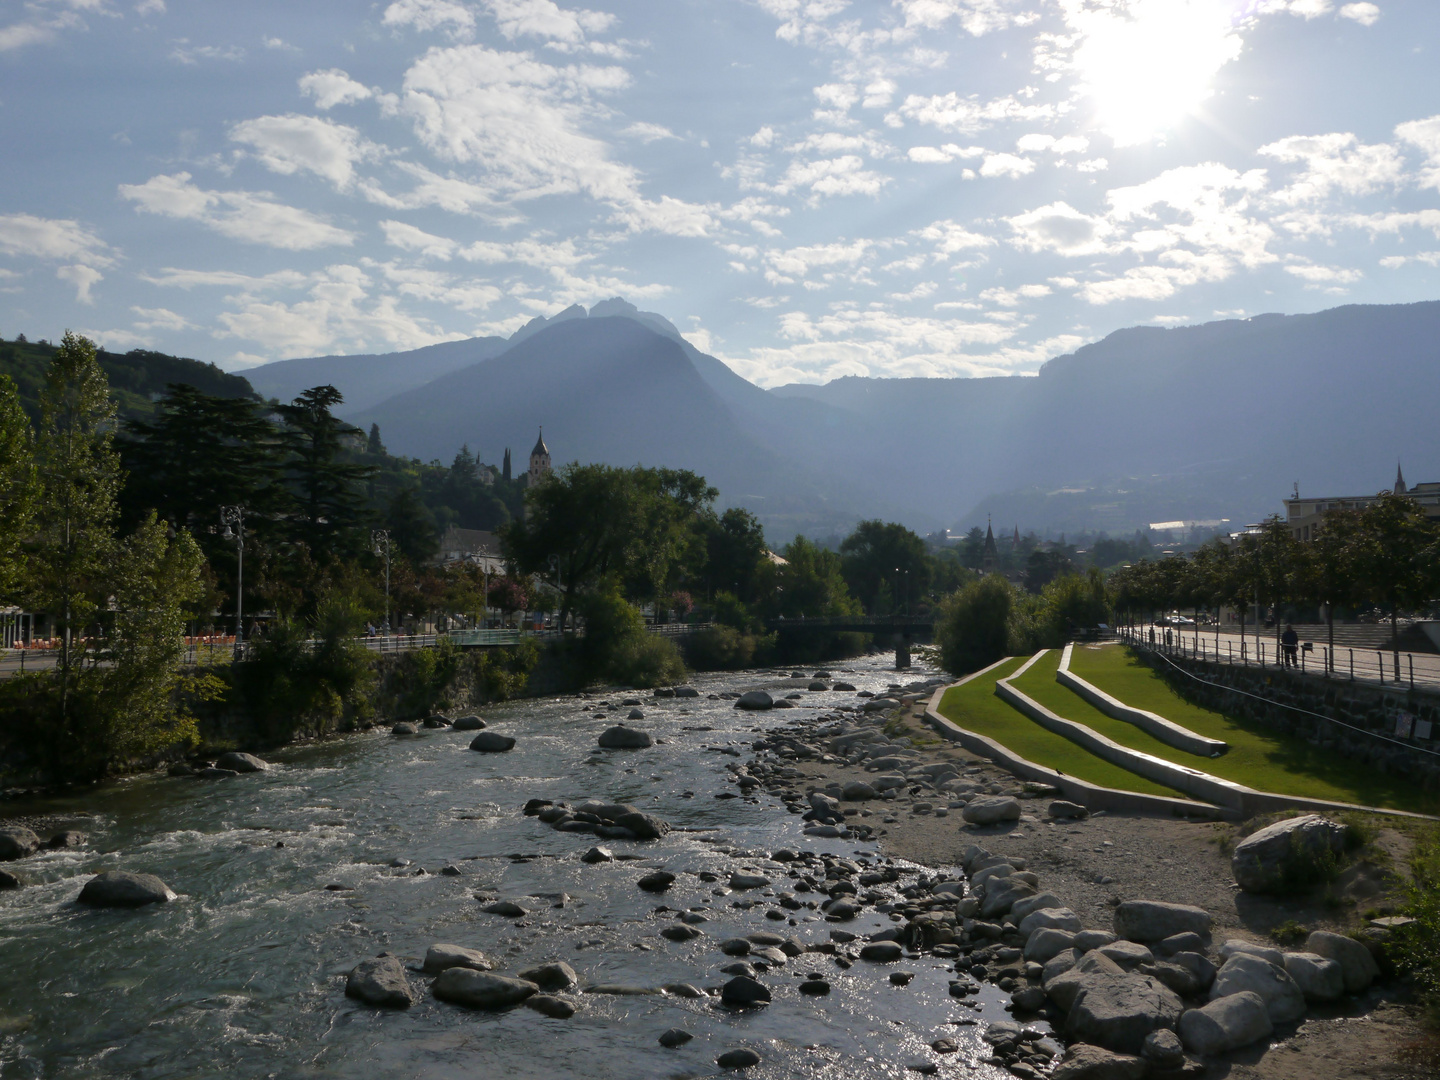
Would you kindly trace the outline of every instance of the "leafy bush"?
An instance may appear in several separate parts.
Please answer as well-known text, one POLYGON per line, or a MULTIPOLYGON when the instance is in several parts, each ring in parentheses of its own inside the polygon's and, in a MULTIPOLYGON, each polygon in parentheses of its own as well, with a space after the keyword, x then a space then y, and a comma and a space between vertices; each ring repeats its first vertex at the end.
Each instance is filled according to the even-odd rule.
POLYGON ((324 596, 310 624, 288 619, 275 622, 265 637, 255 642, 250 662, 238 666, 234 674, 259 737, 270 743, 284 743, 300 735, 322 735, 369 716, 373 707, 369 696, 375 675, 369 652, 355 638, 363 623, 363 610, 351 597, 324 596))
POLYGON ((414 719, 426 717, 449 706, 451 697, 464 667, 464 657, 461 650, 448 638, 440 638, 436 647, 410 651, 397 657, 395 667, 389 676, 387 689, 393 702, 388 712, 396 719, 414 719))
POLYGON ((684 666, 677 648, 670 640, 653 636, 647 632, 640 611, 623 597, 617 584, 611 582, 583 597, 577 607, 585 620, 585 634, 579 648, 583 678, 628 684, 639 687, 649 687, 682 680, 684 676, 684 666))
POLYGON ((628 637, 614 650, 606 674, 612 681, 640 688, 650 688, 684 681, 686 671, 679 650, 671 639, 648 634, 642 631, 640 637, 628 637))
POLYGON ((962 675, 982 668, 1006 656, 1010 647, 1012 616, 1015 612, 1017 595, 1013 586, 1000 575, 990 574, 958 590, 942 601, 936 627, 936 635, 944 668, 957 675, 962 675))
POLYGON ((1400 969, 1406 971, 1415 981, 1417 988, 1432 1006, 1436 1019, 1440 1021, 1440 841, 1432 838, 1418 844, 1412 856, 1413 879, 1406 893, 1405 913, 1414 919, 1414 923, 1397 929, 1391 949, 1391 955, 1400 969))

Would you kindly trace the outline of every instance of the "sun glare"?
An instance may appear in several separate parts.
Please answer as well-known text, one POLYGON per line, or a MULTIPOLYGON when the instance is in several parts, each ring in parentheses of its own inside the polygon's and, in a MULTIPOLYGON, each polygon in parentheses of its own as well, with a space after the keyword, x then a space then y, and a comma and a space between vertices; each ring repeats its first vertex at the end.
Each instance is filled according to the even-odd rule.
POLYGON ((1244 4, 1231 0, 1134 0, 1073 13, 1071 22, 1084 37, 1073 56, 1084 90, 1094 103, 1098 127, 1123 146, 1141 142, 1161 133, 1191 113, 1212 93, 1215 73, 1240 54, 1244 4))

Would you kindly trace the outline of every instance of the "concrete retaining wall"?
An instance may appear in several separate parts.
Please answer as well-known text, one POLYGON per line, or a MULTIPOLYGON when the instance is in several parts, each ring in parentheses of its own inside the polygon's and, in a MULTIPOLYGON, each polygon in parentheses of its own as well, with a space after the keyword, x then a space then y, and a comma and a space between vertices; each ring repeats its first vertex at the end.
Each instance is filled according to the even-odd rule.
POLYGON ((1158 740, 1183 751, 1207 758, 1224 753, 1229 747, 1225 742, 1202 736, 1153 712, 1131 707, 1070 671, 1073 643, 1065 646, 1057 674, 1057 681, 1106 715, 1136 725, 1158 740))

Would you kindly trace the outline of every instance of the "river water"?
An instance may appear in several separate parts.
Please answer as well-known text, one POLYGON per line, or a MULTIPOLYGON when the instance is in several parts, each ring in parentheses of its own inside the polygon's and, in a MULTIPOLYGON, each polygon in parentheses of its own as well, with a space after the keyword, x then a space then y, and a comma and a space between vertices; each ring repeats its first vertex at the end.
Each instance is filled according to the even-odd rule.
MULTIPOLYGON (((764 896, 723 890, 730 871, 750 866, 785 880, 765 858, 780 846, 875 859, 875 846, 803 836, 801 820, 772 797, 716 799, 734 790, 724 766, 761 731, 806 713, 746 713, 704 695, 760 687, 794 689, 785 672, 696 677, 701 699, 647 699, 643 724, 662 742, 640 752, 597 751, 596 736, 627 709, 596 720, 599 703, 625 696, 531 700, 485 709, 488 725, 519 740, 506 755, 469 752, 469 733, 445 730, 398 738, 382 731, 274 753, 271 771, 214 782, 146 776, 70 801, 0 808, 0 814, 68 814, 89 837, 84 847, 34 856, 16 867, 35 884, 0 896, 0 1077, 90 1078, 335 1077, 675 1078, 717 1075, 716 1055, 746 1045, 763 1055, 751 1077, 900 1077, 918 1062, 938 1063, 941 1075, 1007 1076, 982 1062, 984 1022, 1005 1019, 999 990, 987 985, 972 1008, 948 996, 950 962, 927 956, 888 966, 860 963, 844 972, 824 953, 801 955, 763 978, 775 996, 768 1007, 733 1013, 707 999, 583 994, 573 1019, 553 1020, 525 1008, 497 1014, 473 1013, 430 998, 406 1011, 376 1011, 344 997, 344 977, 357 961, 386 950, 418 961, 432 942, 482 948, 503 974, 552 959, 566 960, 589 983, 720 985, 720 940, 768 929, 823 942, 834 928, 813 911, 794 912, 796 926, 766 920, 764 896), (555 832, 519 810, 528 798, 630 802, 677 827, 661 842, 607 842, 617 854, 642 858, 590 866, 578 860, 595 838, 555 832), (177 901, 134 911, 90 911, 73 902, 87 876, 105 868, 155 873, 180 895, 177 901), (677 945, 657 935, 676 918, 661 907, 704 911, 703 937, 677 945), (655 866, 681 874, 671 891, 658 897, 638 890, 634 881, 655 866), (482 913, 475 895, 516 901, 532 912, 519 921, 482 913), (794 987, 811 971, 832 981, 829 997, 805 998, 794 987), (679 1049, 662 1049, 655 1038, 670 1027, 686 1028, 696 1039, 679 1049), (962 1052, 939 1058, 928 1045, 942 1035, 960 1043, 962 1052), (917 973, 907 988, 887 980, 896 967, 917 973), (692 872, 720 873, 721 883, 704 884, 692 872), (436 873, 445 864, 462 868, 459 877, 436 873)), ((878 656, 832 667, 861 689, 881 690, 898 676, 878 656)), ((869 908, 845 929, 862 935, 893 924, 869 908)), ((856 701, 849 693, 814 693, 804 706, 856 701)), ((917 666, 905 681, 932 674, 917 666)))

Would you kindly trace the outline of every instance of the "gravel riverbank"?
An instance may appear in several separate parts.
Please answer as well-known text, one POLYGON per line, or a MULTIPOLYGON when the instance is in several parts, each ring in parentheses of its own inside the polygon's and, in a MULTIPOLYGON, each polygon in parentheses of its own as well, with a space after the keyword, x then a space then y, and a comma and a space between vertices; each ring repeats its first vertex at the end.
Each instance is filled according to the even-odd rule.
MULTIPOLYGON (((1392 883, 1386 867, 1367 863, 1351 868, 1335 885, 1341 900, 1260 897, 1240 891, 1231 872, 1230 851, 1245 826, 1116 812, 1058 819, 1046 811, 1057 794, 1022 780, 940 738, 922 721, 927 692, 904 695, 900 708, 847 714, 839 724, 844 731, 882 730, 896 747, 918 750, 912 757, 858 759, 816 734, 838 730, 833 716, 802 721, 757 743, 760 752, 747 763, 732 766, 742 787, 756 785, 788 801, 792 812, 815 814, 814 791, 843 795, 830 806, 844 822, 880 845, 884 854, 962 876, 958 869, 975 844, 1038 876, 1038 890, 1054 894, 1088 928, 1111 930, 1120 903, 1140 899, 1201 907, 1212 917, 1211 950, 1230 940, 1275 947, 1270 931, 1285 924, 1344 934, 1355 922, 1354 909, 1382 897, 1392 883), (1015 797, 1022 808, 1017 819, 982 825, 962 820, 963 801, 920 775, 927 766, 940 787, 965 789, 982 797, 1015 797), (856 783, 879 789, 874 797, 844 798, 856 783), (794 749, 808 739, 817 749, 840 750, 811 757, 794 749)), ((1331 1003, 1313 1003, 1300 1023, 1277 1024, 1270 1038, 1227 1053, 1191 1059, 1181 1072, 1151 1068, 1150 1074, 1279 1080, 1418 1077, 1425 1074, 1400 1062, 1405 1048, 1424 1036, 1419 1015, 1401 986, 1381 981, 1362 992, 1331 1003)), ((1399 833, 1384 829, 1374 844, 1391 865, 1402 865, 1410 842, 1399 833)), ((1105 1074, 1062 1062, 1051 1070, 1057 1075, 1099 1078, 1105 1074)), ((1057 1029, 1064 1017, 1050 1016, 1057 1029)))

